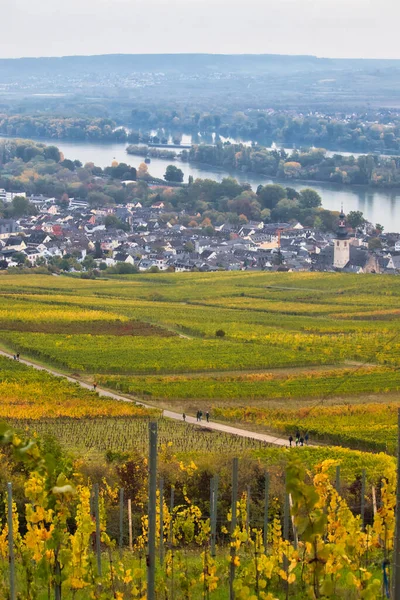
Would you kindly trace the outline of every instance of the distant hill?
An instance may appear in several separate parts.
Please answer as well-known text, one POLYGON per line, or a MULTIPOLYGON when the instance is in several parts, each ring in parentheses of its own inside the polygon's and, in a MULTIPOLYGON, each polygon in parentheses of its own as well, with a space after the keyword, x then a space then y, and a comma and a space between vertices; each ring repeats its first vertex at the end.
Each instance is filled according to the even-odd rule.
POLYGON ((400 60, 363 59, 333 59, 302 55, 295 56, 266 54, 255 55, 249 54, 233 55, 207 54, 112 54, 110 55, 78 56, 8 59, 0 59, 0 79, 15 79, 19 76, 29 74, 49 75, 62 72, 70 73, 73 71, 93 73, 116 72, 147 72, 202 71, 229 72, 320 71, 356 69, 360 70, 400 68, 400 60))

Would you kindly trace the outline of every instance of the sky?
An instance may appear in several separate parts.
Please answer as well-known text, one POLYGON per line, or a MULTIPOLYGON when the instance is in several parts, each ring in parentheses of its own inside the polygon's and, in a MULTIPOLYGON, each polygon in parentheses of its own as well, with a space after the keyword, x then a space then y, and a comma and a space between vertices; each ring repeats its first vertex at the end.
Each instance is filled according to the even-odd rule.
POLYGON ((400 1, 392 0, 69 0, 1 0, 1 14, 0 57, 84 55, 118 53, 251 53, 310 54, 322 57, 389 58, 400 58, 400 45, 398 41, 398 24, 400 17, 400 1))

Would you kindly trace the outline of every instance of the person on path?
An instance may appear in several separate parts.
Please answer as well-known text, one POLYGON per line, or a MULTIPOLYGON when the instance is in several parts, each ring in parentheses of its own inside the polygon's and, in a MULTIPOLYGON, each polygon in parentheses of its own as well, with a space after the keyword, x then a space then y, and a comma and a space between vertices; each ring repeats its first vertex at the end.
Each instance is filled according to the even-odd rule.
POLYGON ((16 355, 14 353, 13 359, 16 360, 16 355))
POLYGON ((182 416, 184 422, 185 420, 186 422, 186 415, 184 412, 182 416))
POLYGON ((300 437, 300 433, 298 429, 296 431, 295 437, 299 439, 300 437))
POLYGON ((196 419, 198 423, 200 419, 200 411, 197 411, 196 415, 196 419))
POLYGON ((209 422, 209 418, 210 416, 208 410, 206 413, 206 421, 209 422))
POLYGON ((93 385, 93 390, 96 391, 97 386, 97 382, 94 382, 93 385))
POLYGON ((296 447, 297 447, 299 443, 300 438, 299 437, 296 433, 296 435, 295 441, 296 447))
POLYGON ((300 446, 304 446, 304 438, 302 437, 300 437, 300 446))
POLYGON ((293 437, 291 434, 289 437, 289 441, 290 447, 292 447, 293 437))
POLYGON ((21 354, 17 353, 16 358, 19 362, 20 359, 20 355, 21 354))
POLYGON ((203 414, 201 410, 199 412, 199 419, 200 423, 202 420, 202 416, 203 414))
POLYGON ((305 444, 308 445, 309 437, 308 431, 305 435, 305 444))

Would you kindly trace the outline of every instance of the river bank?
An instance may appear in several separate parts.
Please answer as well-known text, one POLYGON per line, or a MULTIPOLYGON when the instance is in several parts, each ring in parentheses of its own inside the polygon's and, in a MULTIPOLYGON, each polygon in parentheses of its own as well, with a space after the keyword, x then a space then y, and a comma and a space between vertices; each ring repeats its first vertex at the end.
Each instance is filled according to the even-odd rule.
MULTIPOLYGON (((359 210, 363 212, 366 219, 374 223, 379 222, 384 226, 386 231, 400 231, 400 190, 373 189, 359 186, 353 187, 330 183, 320 183, 313 181, 306 181, 284 180, 254 173, 246 172, 238 172, 199 165, 191 163, 179 162, 179 166, 184 173, 184 182, 188 181, 189 176, 195 178, 206 178, 220 181, 225 177, 230 176, 235 178, 241 183, 249 183, 255 191, 260 184, 277 183, 299 190, 305 187, 311 187, 319 193, 322 199, 323 208, 331 210, 340 211, 342 204, 346 212, 353 210, 359 210)), ((51 139, 41 139, 43 143, 57 145, 66 158, 79 160, 83 163, 92 162, 103 168, 110 165, 113 160, 120 162, 127 162, 136 168, 143 161, 142 157, 126 154, 127 143, 123 143, 67 142, 51 139)), ((172 161, 156 158, 152 158, 149 167, 149 171, 154 178, 163 179, 166 168, 172 161)))

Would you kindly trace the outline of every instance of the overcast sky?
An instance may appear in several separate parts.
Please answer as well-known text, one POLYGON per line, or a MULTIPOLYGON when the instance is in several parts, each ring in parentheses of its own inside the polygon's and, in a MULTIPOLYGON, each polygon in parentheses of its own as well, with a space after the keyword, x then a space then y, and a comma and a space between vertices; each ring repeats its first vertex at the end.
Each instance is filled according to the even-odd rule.
POLYGON ((400 0, 1 0, 0 57, 41 56, 118 53, 161 53, 178 52, 314 54, 318 56, 341 57, 400 58, 400 45, 398 41, 400 10, 400 0))

